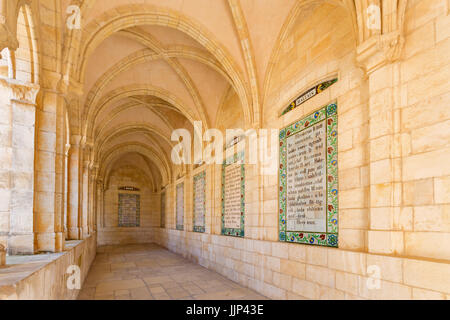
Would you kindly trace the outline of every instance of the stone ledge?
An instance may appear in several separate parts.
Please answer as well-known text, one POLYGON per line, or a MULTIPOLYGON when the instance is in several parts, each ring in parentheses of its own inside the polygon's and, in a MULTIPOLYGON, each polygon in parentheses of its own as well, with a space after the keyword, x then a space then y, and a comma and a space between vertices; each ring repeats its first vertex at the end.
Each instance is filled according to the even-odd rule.
POLYGON ((80 290, 69 290, 66 285, 67 277, 66 271, 69 266, 74 265, 80 266, 81 270, 81 281, 83 282, 96 255, 96 233, 85 240, 77 241, 68 241, 66 247, 66 251, 61 253, 33 255, 34 256, 10 256, 6 257, 6 265, 0 268, 0 300, 43 300, 76 299, 80 290))

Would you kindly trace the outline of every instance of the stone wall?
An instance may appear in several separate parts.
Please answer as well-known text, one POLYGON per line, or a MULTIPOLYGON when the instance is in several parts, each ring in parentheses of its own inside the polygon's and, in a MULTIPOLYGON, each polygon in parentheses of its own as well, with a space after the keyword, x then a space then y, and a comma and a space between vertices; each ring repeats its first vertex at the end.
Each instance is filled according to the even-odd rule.
MULTIPOLYGON (((81 271, 81 283, 83 283, 87 275, 91 265, 96 255, 97 244, 96 239, 96 234, 93 235, 73 246, 69 245, 64 253, 52 254, 49 258, 49 262, 45 262, 36 269, 31 269, 28 267, 33 265, 32 260, 20 264, 10 265, 3 268, 12 269, 23 269, 28 271, 23 273, 23 278, 19 280, 15 277, 9 280, 7 276, 3 277, 0 283, 0 300, 65 300, 76 299, 80 290, 69 290, 67 287, 67 281, 70 274, 67 273, 69 266, 76 265, 80 267, 81 271)), ((39 256, 34 257, 39 259, 39 256)))
POLYGON ((124 244, 151 243, 153 239, 151 228, 160 225, 159 209, 160 205, 160 194, 154 191, 151 187, 148 180, 135 168, 130 166, 125 166, 113 172, 104 194, 99 222, 98 241, 99 245, 113 245, 124 244), (140 195, 140 204, 139 225, 132 227, 119 226, 119 194, 140 195), (135 187, 137 191, 119 190, 123 187, 135 187))
MULTIPOLYGON (((157 229, 155 241, 171 250, 218 272, 271 298, 284 299, 308 298, 313 299, 450 299, 449 207, 450 197, 448 157, 450 153, 449 144, 449 60, 443 58, 449 47, 449 14, 447 1, 408 1, 405 14, 404 40, 404 50, 400 58, 391 60, 375 45, 374 53, 367 53, 369 42, 362 43, 352 38, 352 24, 345 10, 328 4, 312 6, 288 32, 266 83, 263 110, 263 128, 281 129, 334 101, 338 103, 339 223, 339 249, 278 242, 278 175, 261 175, 257 166, 246 165, 245 196, 245 239, 221 236, 221 166, 214 166, 206 180, 207 188, 212 189, 211 210, 206 210, 212 224, 206 234, 193 233, 188 225, 183 232, 174 230, 174 210, 168 207, 166 213, 167 229, 157 229), (281 112, 301 93, 325 80, 338 76, 339 82, 282 117, 281 112), (380 288, 371 288, 373 270, 380 270, 380 288), (375 66, 371 64, 381 56, 381 62, 375 66), (316 34, 301 29, 316 30, 316 34)), ((241 127, 240 121, 228 116, 226 120, 228 128, 241 127)), ((224 98, 222 110, 233 109, 232 99, 224 98)), ((191 188, 192 178, 188 174, 184 179, 186 189, 191 188)), ((186 214, 188 221, 192 211, 187 205, 186 214)), ((174 183, 166 187, 173 193, 174 183)))
POLYGON ((155 242, 230 279, 250 288, 272 299, 450 299, 450 268, 446 262, 388 256, 330 248, 323 248, 294 244, 238 238, 164 229, 155 229, 155 242), (374 279, 369 279, 370 265, 380 266, 380 289, 369 289, 374 279))

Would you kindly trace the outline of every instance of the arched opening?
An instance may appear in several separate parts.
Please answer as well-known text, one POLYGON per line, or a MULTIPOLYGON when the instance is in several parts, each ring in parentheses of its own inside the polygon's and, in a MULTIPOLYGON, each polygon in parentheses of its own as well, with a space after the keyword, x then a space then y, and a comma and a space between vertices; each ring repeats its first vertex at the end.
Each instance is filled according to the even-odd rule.
POLYGON ((19 44, 17 50, 11 53, 13 72, 13 78, 28 83, 39 83, 39 66, 38 59, 39 61, 37 42, 37 37, 31 9, 29 5, 24 5, 19 8, 17 23, 17 37, 19 44))

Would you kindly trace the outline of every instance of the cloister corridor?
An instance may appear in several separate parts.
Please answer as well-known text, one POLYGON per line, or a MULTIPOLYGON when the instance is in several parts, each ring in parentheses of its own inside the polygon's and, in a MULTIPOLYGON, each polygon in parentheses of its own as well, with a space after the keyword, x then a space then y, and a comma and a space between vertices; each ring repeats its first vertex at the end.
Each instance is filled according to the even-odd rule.
MULTIPOLYGON (((188 300, 263 300, 269 304, 283 300, 377 300, 450 300, 450 0, 0 0, 0 310, 3 300, 148 300, 188 300)), ((305 316, 302 308, 295 315, 305 316)))
POLYGON ((157 245, 143 245, 107 246, 100 247, 78 298, 80 300, 170 300, 174 299, 189 300, 265 300, 265 297, 230 280, 216 273, 189 261, 157 245))

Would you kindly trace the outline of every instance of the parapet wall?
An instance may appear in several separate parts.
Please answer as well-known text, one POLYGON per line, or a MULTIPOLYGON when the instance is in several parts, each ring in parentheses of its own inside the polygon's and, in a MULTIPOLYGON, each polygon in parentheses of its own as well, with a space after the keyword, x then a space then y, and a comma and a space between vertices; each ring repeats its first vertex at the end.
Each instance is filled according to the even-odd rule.
POLYGON ((81 271, 81 283, 83 283, 89 271, 91 265, 96 255, 97 242, 95 233, 86 239, 66 246, 67 250, 64 253, 45 255, 48 259, 41 260, 39 255, 31 256, 29 261, 22 263, 9 264, 8 259, 16 257, 8 257, 7 261, 7 265, 0 268, 0 274, 4 271, 8 271, 8 276, 0 277, 0 300, 65 300, 76 299, 80 290, 70 290, 67 285, 68 279, 71 274, 67 272, 69 267, 73 265, 79 266, 81 271))

